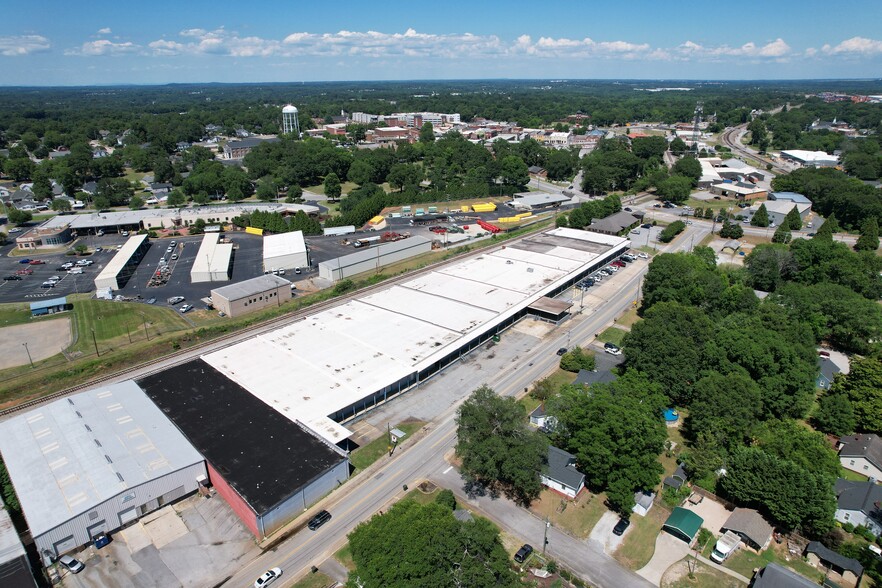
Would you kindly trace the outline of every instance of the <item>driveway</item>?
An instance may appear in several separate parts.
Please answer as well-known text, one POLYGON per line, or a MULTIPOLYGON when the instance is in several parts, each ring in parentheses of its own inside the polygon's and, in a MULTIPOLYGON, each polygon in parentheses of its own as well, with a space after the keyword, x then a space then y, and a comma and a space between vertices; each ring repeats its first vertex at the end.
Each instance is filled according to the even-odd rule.
POLYGON ((705 497, 699 504, 694 505, 686 501, 682 507, 694 512, 704 520, 702 526, 713 532, 716 536, 720 534, 720 530, 732 513, 726 509, 723 505, 707 497, 705 497))
POLYGON ((659 587, 662 578, 666 570, 675 563, 688 555, 690 549, 688 544, 666 532, 662 531, 657 537, 654 555, 650 561, 636 573, 659 587))
POLYGON ((610 555, 614 553, 623 541, 624 537, 631 528, 629 527, 622 536, 617 536, 612 533, 613 528, 617 523, 620 517, 617 513, 608 511, 604 513, 589 535, 589 540, 597 543, 602 546, 604 552, 610 555))

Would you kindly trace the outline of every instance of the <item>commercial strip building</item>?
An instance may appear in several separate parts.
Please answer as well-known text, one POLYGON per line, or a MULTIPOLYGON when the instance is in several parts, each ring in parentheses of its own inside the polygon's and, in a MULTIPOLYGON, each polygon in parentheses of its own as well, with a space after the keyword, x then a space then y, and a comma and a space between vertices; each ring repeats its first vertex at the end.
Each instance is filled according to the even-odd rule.
POLYGON ((73 305, 68 303, 65 296, 59 298, 44 300, 30 303, 29 306, 31 312, 31 316, 34 317, 57 313, 67 311, 72 309, 73 305))
POLYGON ((290 270, 309 266, 307 247, 301 230, 273 235, 265 236, 263 240, 263 263, 264 271, 271 271, 275 269, 281 269, 290 270))
POLYGON ((342 280, 365 272, 378 271, 385 266, 402 261, 421 254, 431 252, 431 240, 420 236, 414 236, 397 241, 381 244, 364 248, 351 254, 319 263, 319 277, 334 282, 342 280))
POLYGON ((732 197, 740 201, 753 201, 767 197, 768 191, 749 182, 724 182, 711 185, 710 190, 711 194, 727 197, 732 197))
POLYGON ((46 228, 40 227, 32 229, 20 236, 16 237, 15 241, 18 249, 34 251, 43 248, 61 247, 69 243, 73 240, 73 232, 69 224, 59 226, 46 228))
POLYGON ((211 295, 212 304, 215 309, 231 317, 236 317, 268 307, 279 306, 292 298, 291 282, 276 275, 268 274, 212 290, 211 295))
POLYGON ((446 367, 532 312, 530 307, 544 298, 555 296, 621 254, 631 244, 627 239, 560 227, 484 252, 308 317, 303 320, 203 356, 204 361, 292 420, 298 421, 333 443, 345 443, 351 433, 340 423, 410 388, 446 367))
POLYGON ((233 243, 220 243, 220 233, 208 233, 203 236, 203 240, 197 253, 190 274, 190 278, 192 283, 223 281, 228 281, 230 277, 233 249, 233 243))
POLYGON ((113 290, 123 288, 132 275, 148 249, 150 245, 146 234, 131 236, 123 246, 114 256, 94 280, 96 289, 109 288, 113 290))
POLYGON ((781 152, 781 157, 785 160, 807 167, 833 167, 839 164, 839 158, 834 155, 830 155, 823 151, 791 150, 785 150, 781 152))
POLYGON ((268 536, 299 515, 312 504, 342 484, 349 477, 349 462, 346 452, 305 429, 295 420, 289 419, 201 360, 193 360, 139 380, 138 384, 206 459, 210 483, 257 538, 268 536))
POLYGON ((40 556, 46 566, 59 555, 88 543, 99 533, 110 532, 147 513, 196 490, 200 477, 206 474, 203 458, 134 383, 129 381, 81 393, 46 404, 0 423, 0 450, 40 556))

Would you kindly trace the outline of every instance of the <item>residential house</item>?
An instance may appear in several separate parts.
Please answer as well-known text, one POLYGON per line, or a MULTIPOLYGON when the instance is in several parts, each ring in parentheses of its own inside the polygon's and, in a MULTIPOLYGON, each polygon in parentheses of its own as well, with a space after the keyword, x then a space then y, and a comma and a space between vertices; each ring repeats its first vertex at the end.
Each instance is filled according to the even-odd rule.
POLYGON ((818 365, 819 369, 815 382, 817 388, 828 390, 834 379, 836 374, 840 373, 842 369, 828 357, 820 356, 818 365))
POLYGON ((576 459, 574 455, 553 446, 549 446, 547 464, 540 475, 541 484, 569 498, 575 498, 584 487, 585 476, 576 469, 576 459))
POLYGON ((530 424, 536 427, 541 428, 545 426, 548 417, 546 413, 544 403, 542 403, 534 409, 529 415, 530 419, 530 424))
POLYGON ((617 377, 615 373, 609 370, 597 370, 593 371, 581 369, 578 374, 574 382, 574 383, 589 386, 600 383, 611 383, 616 381, 617 377))
POLYGON ((539 166, 530 166, 528 169, 529 175, 540 178, 547 178, 547 170, 539 166))
POLYGON ((834 518, 841 523, 850 523, 856 526, 863 525, 876 535, 882 534, 882 487, 870 481, 851 481, 840 478, 836 481, 834 489, 837 497, 837 507, 834 518))
POLYGON ((769 563, 763 568, 756 572, 752 581, 751 588, 817 588, 818 584, 806 578, 787 568, 775 563, 769 563))
POLYGON ((757 510, 745 508, 736 508, 721 528, 721 532, 731 531, 739 535, 746 545, 758 551, 764 550, 770 542, 773 532, 773 528, 762 516, 757 510))
POLYGON ((805 550, 804 554, 809 564, 824 571, 826 578, 835 582, 838 586, 850 588, 859 585, 863 570, 861 563, 854 559, 846 557, 826 547, 817 541, 810 541, 805 550))
POLYGON ((876 481, 882 480, 882 438, 874 434, 857 434, 840 438, 838 446, 840 462, 843 468, 866 476, 876 481))

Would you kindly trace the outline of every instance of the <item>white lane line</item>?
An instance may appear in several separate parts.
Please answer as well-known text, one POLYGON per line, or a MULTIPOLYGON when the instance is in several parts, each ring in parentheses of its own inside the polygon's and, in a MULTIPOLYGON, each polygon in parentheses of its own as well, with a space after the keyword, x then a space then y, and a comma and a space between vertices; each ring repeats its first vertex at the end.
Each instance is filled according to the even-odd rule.
POLYGON ((442 473, 442 475, 446 475, 449 471, 453 469, 453 466, 449 466, 449 467, 445 469, 442 473))

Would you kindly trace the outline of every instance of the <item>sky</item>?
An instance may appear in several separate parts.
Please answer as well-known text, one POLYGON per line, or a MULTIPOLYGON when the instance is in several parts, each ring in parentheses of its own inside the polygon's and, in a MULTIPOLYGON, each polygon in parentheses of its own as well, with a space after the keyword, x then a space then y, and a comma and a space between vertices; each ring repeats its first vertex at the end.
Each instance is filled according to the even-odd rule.
POLYGON ((0 86, 102 85, 131 84, 405 80, 422 79, 795 79, 882 78, 882 0, 773 0, 720 3, 686 0, 533 0, 359 1, 243 0, 109 1, 4 0, 0 28, 0 86))

